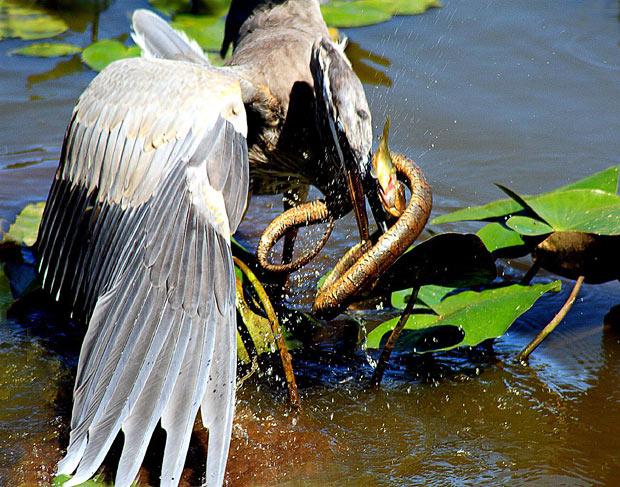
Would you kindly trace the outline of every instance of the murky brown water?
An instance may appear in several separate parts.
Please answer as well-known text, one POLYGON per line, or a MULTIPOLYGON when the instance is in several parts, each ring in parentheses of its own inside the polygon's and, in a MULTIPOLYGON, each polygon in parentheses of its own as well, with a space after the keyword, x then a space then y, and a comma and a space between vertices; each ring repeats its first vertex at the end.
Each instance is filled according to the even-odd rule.
MULTIPOLYGON (((528 369, 514 363, 514 355, 555 312, 567 294, 546 297, 490 349, 444 354, 431 358, 396 357, 383 392, 366 392, 364 382, 372 370, 363 351, 346 346, 350 341, 325 339, 317 348, 294 357, 305 407, 299 419, 286 414, 280 389, 267 380, 250 380, 240 392, 238 420, 228 473, 233 485, 496 485, 620 485, 620 319, 603 319, 613 305, 620 303, 620 285, 616 282, 600 286, 585 286, 567 321, 536 352, 528 369)), ((380 79, 383 84, 366 86, 376 128, 388 112, 393 120, 393 148, 415 157, 426 172, 435 190, 435 212, 439 213, 500 196, 492 183, 501 181, 527 193, 545 190, 620 162, 620 29, 618 1, 553 2, 445 0, 444 8, 419 17, 398 18, 381 25, 346 32, 358 46, 392 62, 380 79)), ((45 302, 17 306, 0 325, 0 485, 47 483, 63 443, 72 372, 79 346, 81 330, 56 317, 45 302)), ((0 219, 10 220, 26 203, 45 199, 68 118, 76 98, 93 76, 75 60, 43 60, 7 56, 18 41, 0 42, 0 219)), ((313 279, 350 246, 353 220, 340 221, 326 254, 295 278, 290 303, 305 306, 315 284, 313 279)), ((238 238, 251 244, 281 205, 278 198, 255 198, 238 238)), ((130 12, 145 2, 114 2, 100 17, 99 36, 112 37, 127 32, 130 12)), ((88 10, 71 17, 74 29, 66 39, 85 45, 92 35, 88 10)), ((506 271, 518 275, 527 264, 513 261, 506 271)), ((458 224, 453 229, 476 230, 475 224, 458 224)))

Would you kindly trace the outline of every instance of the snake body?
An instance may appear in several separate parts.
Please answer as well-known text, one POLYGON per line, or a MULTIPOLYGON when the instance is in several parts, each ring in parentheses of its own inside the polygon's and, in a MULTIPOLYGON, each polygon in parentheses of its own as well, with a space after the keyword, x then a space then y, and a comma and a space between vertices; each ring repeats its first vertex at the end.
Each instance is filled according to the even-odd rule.
MULTIPOLYGON (((432 192, 420 168, 403 154, 392 154, 392 160, 397 171, 411 190, 411 197, 404 212, 392 227, 378 238, 376 242, 364 241, 351 248, 339 261, 316 295, 313 310, 316 315, 323 318, 333 317, 345 308, 357 294, 372 287, 378 277, 384 273, 413 243, 424 229, 432 208, 432 192)), ((261 237, 257 252, 258 261, 264 268, 276 272, 292 272, 307 264, 321 249, 327 241, 333 227, 333 220, 324 201, 317 200, 300 205, 285 212, 272 221, 261 237), (330 222, 324 235, 314 248, 295 261, 287 264, 274 264, 268 261, 269 251, 289 228, 321 223, 330 222)))

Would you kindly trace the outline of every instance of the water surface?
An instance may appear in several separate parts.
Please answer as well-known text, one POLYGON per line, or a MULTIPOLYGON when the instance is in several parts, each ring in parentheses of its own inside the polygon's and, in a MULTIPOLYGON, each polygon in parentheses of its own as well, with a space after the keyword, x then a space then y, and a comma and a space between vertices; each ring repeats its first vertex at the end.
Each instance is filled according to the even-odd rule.
MULTIPOLYGON (((585 286, 568 319, 533 355, 529 369, 514 362, 515 354, 559 308, 573 283, 567 282, 561 295, 545 297, 492 347, 425 358, 397 357, 382 392, 367 392, 363 382, 373 372, 364 352, 348 346, 357 336, 334 340, 326 337, 319 347, 294 356, 305 406, 299 419, 287 414, 280 390, 269 381, 254 378, 244 384, 238 404, 238 419, 229 466, 229 478, 234 485, 462 485, 466 484, 613 485, 620 480, 620 322, 604 318, 613 305, 620 303, 620 284, 585 286)), ((503 182, 521 192, 543 191, 620 162, 620 38, 619 5, 617 1, 553 2, 446 0, 444 8, 416 17, 400 17, 379 25, 345 32, 356 45, 390 62, 376 84, 366 85, 377 134, 386 113, 392 117, 392 148, 416 158, 434 188, 436 214, 501 196, 492 183, 503 182)), ((79 348, 81 329, 58 318, 45 303, 28 303, 0 325, 0 483, 47 483, 65 440, 72 371, 79 348)), ((20 41, 0 42, 0 220, 10 221, 26 203, 45 199, 73 103, 95 74, 82 67, 78 59, 50 60, 20 58, 7 55, 20 41)), ((289 303, 304 308, 311 298, 315 279, 350 246, 355 236, 352 218, 340 222, 327 250, 313 265, 294 276, 289 303)), ((238 237, 251 245, 281 206, 279 197, 255 197, 238 237)), ((101 39, 127 33, 130 13, 144 1, 113 2, 99 16, 97 28, 101 39)), ((68 15, 72 28, 66 39, 86 46, 93 34, 92 15, 88 8, 78 15, 68 15)), ((507 272, 517 277, 528 265, 526 261, 508 263, 507 272)), ((445 227, 461 231, 476 231, 477 225, 464 223, 445 227)), ((143 483, 156 481, 142 474, 143 483)))

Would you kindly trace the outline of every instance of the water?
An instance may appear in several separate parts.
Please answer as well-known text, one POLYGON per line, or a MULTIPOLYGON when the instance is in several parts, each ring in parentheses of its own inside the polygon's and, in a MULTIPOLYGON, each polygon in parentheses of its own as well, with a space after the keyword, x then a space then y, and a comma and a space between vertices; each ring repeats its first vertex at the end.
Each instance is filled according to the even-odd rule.
MULTIPOLYGON (((514 362, 515 355, 562 304, 571 282, 559 296, 545 297, 490 349, 444 354, 433 359, 396 356, 382 392, 367 392, 363 385, 371 370, 362 353, 351 349, 358 331, 350 324, 334 324, 334 330, 348 329, 352 336, 324 333, 320 346, 295 358, 304 408, 299 418, 287 414, 279 389, 269 381, 251 378, 239 393, 238 421, 229 464, 229 479, 236 485, 431 485, 462 484, 613 485, 620 481, 620 323, 604 316, 620 299, 620 285, 615 282, 599 286, 585 286, 568 319, 533 355, 529 369, 514 362)), ((492 183, 500 181, 522 192, 538 193, 620 162, 620 42, 619 3, 615 1, 551 2, 446 0, 444 8, 416 17, 401 17, 380 25, 346 32, 354 43, 389 61, 378 85, 366 84, 377 134, 386 114, 392 116, 392 148, 412 156, 421 165, 434 188, 436 214, 500 197, 492 183)), ((0 328, 0 483, 47 483, 65 440, 71 388, 71 373, 79 348, 80 328, 58 320, 46 303, 29 304, 13 311, 0 328)), ((0 220, 10 221, 25 204, 46 198, 68 118, 76 99, 94 74, 81 66, 78 60, 43 60, 7 56, 19 41, 2 41, 0 47, 0 220)), ((303 308, 310 301, 316 273, 321 272, 351 245, 355 222, 349 218, 339 222, 328 249, 311 267, 294 277, 290 303, 303 308)), ((279 197, 255 198, 239 238, 253 245, 261 230, 281 208, 279 197)), ((127 33, 130 11, 145 6, 144 1, 113 2, 99 17, 98 30, 101 38, 127 33)), ((80 14, 66 14, 72 28, 66 39, 86 46, 91 38, 93 14, 86 4, 80 14)), ((478 226, 465 223, 444 227, 472 232, 478 226)), ((510 272, 521 273, 528 262, 510 262, 510 272)), ((191 454, 189 464, 200 473, 200 455, 191 454)), ((143 472, 143 484, 157 482, 143 472)))

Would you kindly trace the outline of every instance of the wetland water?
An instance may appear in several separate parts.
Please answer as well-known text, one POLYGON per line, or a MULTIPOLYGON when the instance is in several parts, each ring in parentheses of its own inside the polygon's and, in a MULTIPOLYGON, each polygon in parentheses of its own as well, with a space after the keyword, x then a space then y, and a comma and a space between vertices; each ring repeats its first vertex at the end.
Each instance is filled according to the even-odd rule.
MULTIPOLYGON (((280 397, 256 379, 246 382, 240 392, 228 477, 233 485, 523 485, 620 485, 620 319, 605 316, 620 300, 620 283, 584 287, 568 318, 533 355, 529 369, 517 364, 513 357, 562 304, 572 283, 567 282, 561 295, 546 296, 489 349, 441 354, 432 359, 395 356, 382 392, 365 392, 361 379, 372 373, 364 352, 347 347, 347 340, 326 338, 318 348, 294 356, 304 408, 300 419, 287 416, 280 397)), ((392 63, 383 69, 392 86, 366 84, 377 134, 387 113, 392 117, 392 149, 416 158, 434 188, 434 215, 501 196, 492 183, 501 181, 522 192, 539 193, 620 162, 620 4, 614 0, 540 2, 444 0, 444 8, 415 17, 400 17, 376 26, 346 31, 351 41, 392 63)), ((0 485, 47 483, 60 453, 72 372, 79 349, 80 331, 61 321, 43 305, 14 310, 0 325, 0 485)), ((51 60, 8 56, 19 41, 0 42, 0 219, 11 220, 25 204, 46 198, 69 115, 79 94, 94 75, 75 59, 51 60)), ((327 250, 312 266, 292 278, 291 305, 308 306, 315 284, 314 279, 351 245, 354 228, 352 217, 338 223, 327 250)), ((238 237, 251 245, 282 205, 277 197, 254 197, 238 237)), ((146 2, 113 2, 99 17, 99 38, 113 37, 128 31, 130 12, 146 2)), ((85 46, 90 40, 92 14, 87 10, 66 15, 73 31, 65 35, 68 40, 85 46)), ((509 262, 504 271, 518 277, 528 262, 509 262)), ((453 230, 477 230, 476 224, 453 224, 453 230)))

